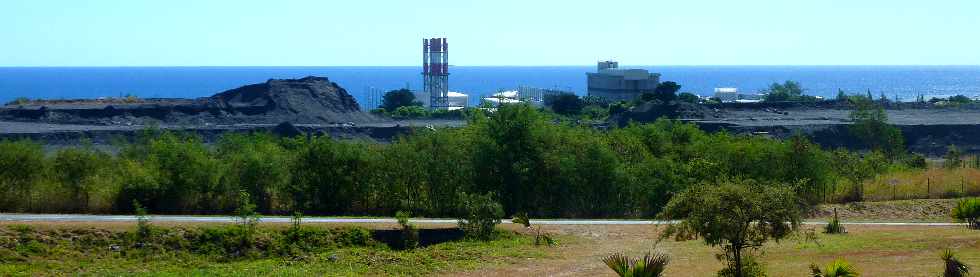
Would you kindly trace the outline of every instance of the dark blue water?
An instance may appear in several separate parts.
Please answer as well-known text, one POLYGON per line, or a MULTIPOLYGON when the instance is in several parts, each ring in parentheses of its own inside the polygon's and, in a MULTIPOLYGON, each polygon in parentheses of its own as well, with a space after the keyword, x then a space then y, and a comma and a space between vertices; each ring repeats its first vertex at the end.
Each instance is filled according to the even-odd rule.
MULTIPOLYGON (((75 67, 71 68, 0 68, 0 101, 5 102, 19 97, 38 98, 78 98, 117 97, 130 94, 142 97, 202 97, 247 84, 262 82, 271 78, 297 78, 312 75, 329 77, 353 94, 364 107, 377 102, 377 96, 369 92, 406 87, 420 89, 421 77, 419 67, 144 67, 98 68, 75 67)), ((662 79, 678 82, 683 86, 682 91, 710 96, 715 87, 738 87, 742 93, 754 92, 764 89, 771 83, 791 80, 800 81, 810 95, 834 97, 839 89, 863 94, 870 89, 876 97, 883 93, 889 97, 910 101, 920 94, 942 97, 959 94, 975 97, 980 95, 980 66, 666 66, 662 67, 641 67, 663 74, 662 79)), ((475 104, 478 96, 492 93, 500 89, 511 89, 521 85, 545 88, 556 88, 574 91, 580 95, 585 93, 585 73, 595 69, 591 66, 536 67, 472 67, 451 67, 450 90, 471 94, 470 100, 475 104)))

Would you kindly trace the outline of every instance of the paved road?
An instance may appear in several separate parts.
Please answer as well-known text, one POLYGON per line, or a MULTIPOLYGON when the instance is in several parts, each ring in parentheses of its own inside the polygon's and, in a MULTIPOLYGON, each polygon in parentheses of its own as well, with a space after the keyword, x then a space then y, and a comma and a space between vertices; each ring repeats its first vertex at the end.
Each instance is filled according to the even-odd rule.
MULTIPOLYGON (((67 214, 0 214, 0 222, 136 222, 136 217, 123 215, 89 215, 67 214)), ((556 219, 552 220, 531 220, 531 224, 550 225, 654 225, 671 223, 667 221, 645 220, 608 220, 586 219, 556 219)), ((185 222, 226 223, 235 222, 236 218, 227 216, 190 216, 168 215, 153 215, 150 220, 158 222, 185 222)), ((304 217, 302 222, 313 223, 397 223, 394 218, 348 218, 326 217, 304 217)), ((901 222, 845 222, 844 225, 871 225, 894 226, 960 226, 964 223, 923 223, 901 222)), ((410 222, 424 224, 456 224, 456 219, 412 219, 410 222)), ((261 217, 261 222, 286 223, 290 222, 290 217, 276 216, 261 217)), ((827 222, 809 221, 803 223, 809 225, 823 225, 827 222)), ((503 223, 511 223, 511 220, 504 219, 503 223)))

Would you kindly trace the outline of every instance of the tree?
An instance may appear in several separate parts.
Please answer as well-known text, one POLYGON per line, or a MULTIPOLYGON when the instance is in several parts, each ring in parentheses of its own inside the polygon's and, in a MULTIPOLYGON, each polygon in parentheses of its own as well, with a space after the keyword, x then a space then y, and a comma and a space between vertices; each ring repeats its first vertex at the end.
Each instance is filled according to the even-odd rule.
POLYGON ((678 96, 678 100, 684 102, 693 103, 697 104, 700 100, 700 99, 697 95, 690 93, 686 92, 684 93, 680 93, 678 96))
POLYGON ((736 180, 718 182, 714 185, 701 185, 695 186, 673 197, 660 214, 660 218, 668 220, 681 220, 679 223, 672 225, 663 233, 663 237, 674 236, 680 239, 694 235, 701 237, 709 246, 720 246, 724 253, 718 256, 727 261, 729 269, 738 277, 745 276, 743 271, 744 251, 761 247, 763 243, 771 239, 777 242, 797 229, 801 221, 800 200, 789 186, 776 184, 764 184, 749 180, 736 180))
POLYGON ((102 172, 104 161, 110 159, 108 155, 87 147, 82 148, 68 148, 60 150, 55 154, 53 170, 61 185, 70 192, 76 211, 85 211, 88 207, 90 196, 90 192, 94 186, 99 185, 97 178, 102 172))
POLYGON ((508 215, 520 211, 536 212, 528 207, 533 205, 535 186, 553 180, 555 176, 548 174, 544 167, 545 147, 552 144, 545 140, 552 127, 537 110, 527 104, 516 104, 502 106, 487 119, 473 124, 478 133, 475 135, 474 162, 476 186, 483 192, 496 192, 508 215))
POLYGON ((799 82, 791 81, 786 81, 782 84, 778 83, 774 83, 770 85, 769 89, 765 91, 766 93, 764 100, 768 102, 791 101, 799 101, 803 100, 803 89, 799 82))
POLYGON ((681 89, 681 85, 680 85, 672 81, 668 81, 658 84, 654 92, 654 99, 667 103, 673 101, 677 98, 677 92, 681 89))
POLYGON ((558 94, 546 95, 544 98, 544 104, 552 109, 556 113, 563 115, 575 115, 580 114, 584 106, 584 102, 577 95, 569 93, 560 93, 558 94))
POLYGON ((905 152, 904 143, 904 137, 899 129, 887 123, 888 119, 887 115, 882 107, 876 104, 869 99, 856 98, 853 103, 855 107, 851 112, 849 116, 853 123, 849 128, 851 134, 863 141, 867 147, 873 150, 881 151, 886 154, 889 158, 894 158, 905 152))
POLYGON ((421 102, 416 101, 414 94, 410 90, 406 89, 399 89, 397 90, 392 90, 385 93, 382 100, 381 108, 387 111, 395 111, 398 107, 413 106, 422 106, 421 102))
POLYGON ((974 101, 968 97, 963 95, 954 95, 956 96, 949 97, 948 100, 950 103, 963 104, 968 104, 974 101))
POLYGON ((949 145, 947 151, 947 152, 944 156, 944 162, 943 166, 948 169, 954 169, 963 166, 962 152, 954 145, 949 145))
POLYGON ((224 137, 218 144, 218 153, 228 167, 222 179, 226 187, 243 189, 252 197, 251 202, 256 204, 258 211, 271 212, 278 208, 284 208, 279 204, 288 204, 274 202, 280 192, 284 190, 290 179, 289 162, 290 158, 285 150, 276 142, 274 137, 268 134, 254 135, 240 135, 232 134, 224 137))
POLYGON ((0 201, 0 210, 13 211, 17 200, 26 200, 29 209, 30 207, 31 191, 37 181, 41 179, 44 174, 45 164, 44 153, 41 145, 27 140, 13 141, 0 140, 0 175, 0 195, 5 195, 10 197, 3 197, 0 201))

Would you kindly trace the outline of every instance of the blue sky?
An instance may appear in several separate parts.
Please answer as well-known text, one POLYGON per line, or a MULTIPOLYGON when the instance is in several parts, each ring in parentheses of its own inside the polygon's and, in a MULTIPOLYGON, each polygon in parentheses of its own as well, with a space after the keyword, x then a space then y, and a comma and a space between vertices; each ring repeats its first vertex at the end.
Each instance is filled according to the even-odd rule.
POLYGON ((980 65, 980 1, 966 0, 907 1, 903 0, 762 0, 718 1, 696 0, 672 1, 543 1, 519 0, 473 1, 460 0, 402 1, 361 0, 279 1, 227 0, 1 0, 0 5, 0 66, 354 66, 417 65, 421 59, 421 38, 431 36, 449 37, 451 63, 457 65, 590 65, 600 59, 618 59, 622 64, 648 65, 980 65))

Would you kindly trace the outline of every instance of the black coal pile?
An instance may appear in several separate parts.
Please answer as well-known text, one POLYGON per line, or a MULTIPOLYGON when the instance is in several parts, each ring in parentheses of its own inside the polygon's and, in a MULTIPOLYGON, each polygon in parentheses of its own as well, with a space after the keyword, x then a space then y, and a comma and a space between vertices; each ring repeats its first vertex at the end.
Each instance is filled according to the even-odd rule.
POLYGON ((61 101, 39 101, 23 105, 3 107, 0 111, 0 119, 21 121, 72 124, 121 125, 141 125, 153 122, 170 124, 191 125, 234 124, 277 124, 283 122, 298 124, 343 124, 376 122, 382 120, 361 110, 355 99, 343 88, 326 78, 312 76, 299 79, 272 79, 264 83, 248 85, 216 94, 210 97, 194 99, 144 99, 112 102, 91 100, 61 101))

